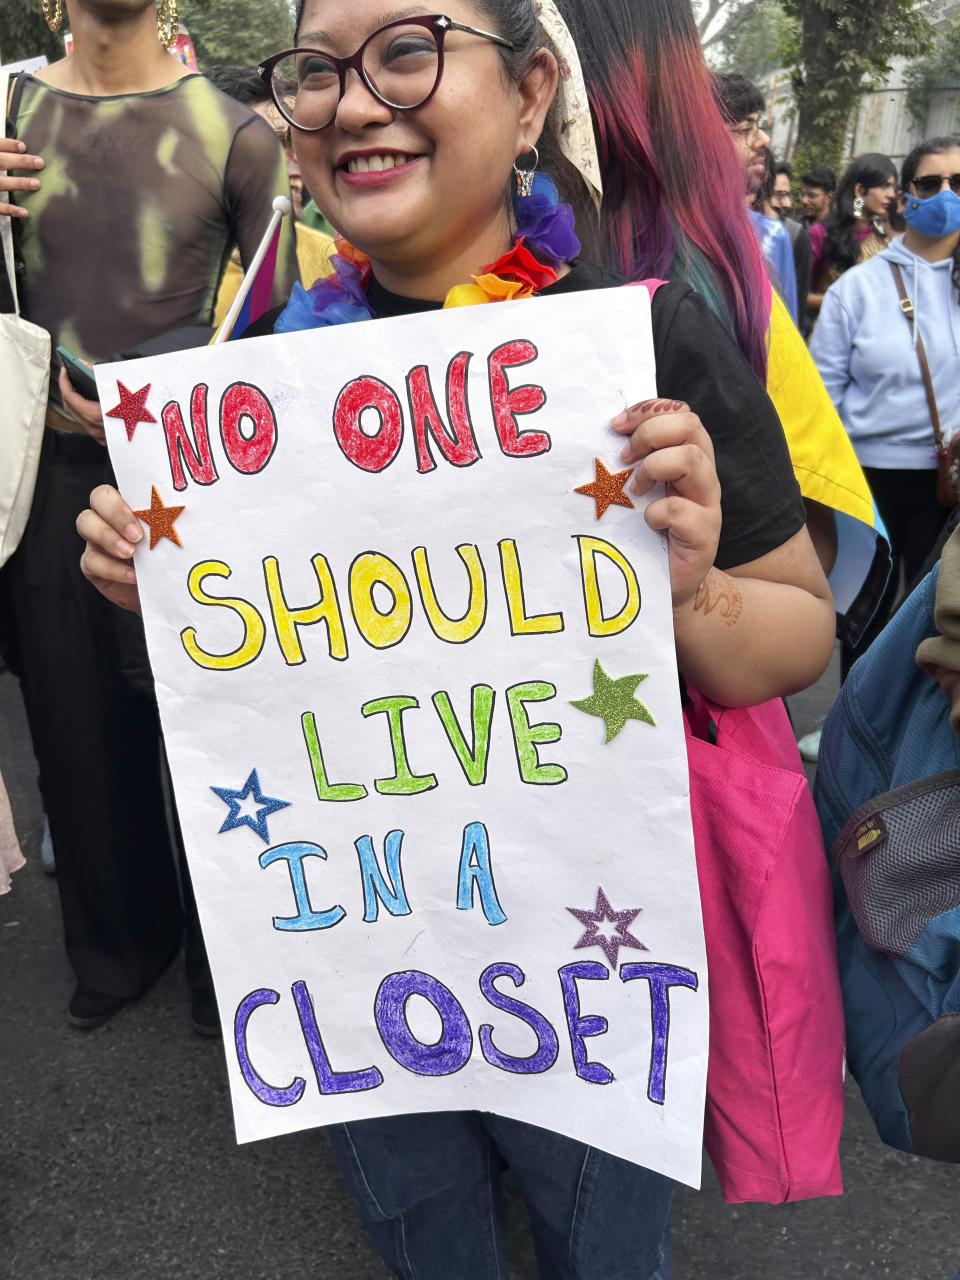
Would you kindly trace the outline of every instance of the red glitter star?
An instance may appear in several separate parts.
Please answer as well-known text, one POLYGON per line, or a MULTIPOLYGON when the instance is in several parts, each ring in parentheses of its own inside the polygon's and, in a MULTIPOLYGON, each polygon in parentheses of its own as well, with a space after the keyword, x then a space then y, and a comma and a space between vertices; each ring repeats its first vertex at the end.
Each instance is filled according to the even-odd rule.
POLYGON ((596 520, 601 519, 610 505, 617 505, 633 508, 634 504, 623 491, 625 484, 632 474, 632 470, 628 469, 617 473, 610 473, 599 458, 595 458, 595 480, 590 484, 577 487, 574 492, 586 494, 594 498, 596 506, 596 520))
POLYGON ((148 384, 136 392, 132 392, 118 379, 118 387, 120 403, 104 415, 123 419, 128 437, 128 441, 132 441, 136 427, 140 422, 155 423, 156 419, 145 406, 146 398, 150 391, 152 384, 148 384))
POLYGON ((155 486, 152 485, 151 508, 134 511, 133 514, 150 528, 150 550, 154 548, 161 539, 166 538, 178 546, 183 545, 173 524, 184 510, 184 506, 165 506, 155 486))

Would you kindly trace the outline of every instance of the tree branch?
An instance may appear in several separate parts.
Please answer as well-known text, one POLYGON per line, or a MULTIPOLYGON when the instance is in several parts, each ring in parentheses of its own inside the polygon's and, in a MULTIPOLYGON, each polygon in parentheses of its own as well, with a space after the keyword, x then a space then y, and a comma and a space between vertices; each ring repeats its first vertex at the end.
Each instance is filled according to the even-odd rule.
POLYGON ((701 19, 697 22, 698 32, 702 40, 705 35, 707 30, 722 7, 729 0, 709 0, 706 11, 701 19))
POLYGON ((725 22, 715 31, 708 38, 704 39, 705 27, 701 30, 701 42, 704 49, 728 38, 744 25, 762 5, 763 0, 742 0, 737 4, 732 0, 711 0, 712 17, 715 17, 724 4, 729 3, 733 5, 725 22))

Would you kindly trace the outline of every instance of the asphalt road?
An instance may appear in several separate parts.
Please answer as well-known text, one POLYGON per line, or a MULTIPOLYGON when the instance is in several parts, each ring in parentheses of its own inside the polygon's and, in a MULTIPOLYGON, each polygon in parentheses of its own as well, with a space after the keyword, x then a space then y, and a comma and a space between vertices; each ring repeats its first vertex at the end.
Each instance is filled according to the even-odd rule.
MULTIPOLYGON (((186 985, 178 962, 145 998, 93 1033, 74 1031, 64 1019, 72 981, 62 950, 56 886, 39 864, 41 814, 32 758, 16 682, 4 673, 0 677, 0 762, 28 862, 0 904, 0 1275, 8 1280, 380 1280, 387 1274, 366 1240, 351 1202, 341 1188, 323 1132, 314 1131, 238 1148, 234 1141, 222 1051, 218 1043, 200 1039, 190 1029, 186 985)), ((946 1280, 960 1264, 960 1168, 934 1164, 887 1149, 880 1142, 852 1085, 842 1148, 847 1192, 840 1198, 780 1206, 725 1206, 707 1163, 703 1192, 679 1191, 675 1213, 675 1280, 875 1280, 946 1280)), ((513 1280, 532 1280, 536 1275, 528 1228, 518 1202, 508 1196, 513 1280)), ((797 731, 807 730, 836 692, 835 668, 819 686, 793 702, 797 731)))

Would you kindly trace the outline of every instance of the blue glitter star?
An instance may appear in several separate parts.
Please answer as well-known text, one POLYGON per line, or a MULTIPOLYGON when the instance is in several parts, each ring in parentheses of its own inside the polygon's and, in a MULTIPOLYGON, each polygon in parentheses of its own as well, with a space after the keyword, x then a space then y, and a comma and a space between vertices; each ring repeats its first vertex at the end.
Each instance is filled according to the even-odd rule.
POLYGON ((222 833, 246 825, 255 832, 266 843, 270 842, 267 820, 268 816, 292 803, 262 795, 257 771, 254 767, 242 788, 236 789, 221 787, 210 787, 228 806, 230 810, 218 832, 222 833), (252 795, 257 807, 256 819, 248 813, 241 813, 241 803, 252 795))

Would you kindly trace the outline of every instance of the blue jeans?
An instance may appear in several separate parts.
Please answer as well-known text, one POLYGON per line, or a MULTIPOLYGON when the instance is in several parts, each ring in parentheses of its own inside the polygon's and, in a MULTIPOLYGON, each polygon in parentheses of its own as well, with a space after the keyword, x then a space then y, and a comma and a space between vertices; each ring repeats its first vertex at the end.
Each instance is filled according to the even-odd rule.
POLYGON ((668 1178, 541 1128, 479 1112, 447 1112, 388 1117, 332 1127, 329 1132, 343 1176, 356 1199, 366 1227, 394 1275, 404 1280, 507 1280, 506 1255, 499 1174, 508 1166, 529 1212, 540 1273, 547 1280, 670 1280, 669 1221, 674 1185, 668 1178))

